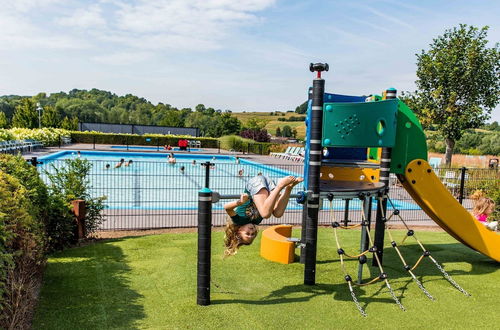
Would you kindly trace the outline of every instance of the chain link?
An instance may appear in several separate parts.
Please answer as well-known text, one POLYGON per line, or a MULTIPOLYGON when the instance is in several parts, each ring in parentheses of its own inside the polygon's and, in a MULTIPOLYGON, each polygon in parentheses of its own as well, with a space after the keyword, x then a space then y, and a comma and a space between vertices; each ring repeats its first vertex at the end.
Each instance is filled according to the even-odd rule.
POLYGON ((390 294, 394 300, 401 310, 406 311, 405 307, 404 307, 394 293, 392 289, 387 280, 386 281, 386 285, 389 290, 390 294))
POLYGON ((435 300, 433 296, 428 292, 422 284, 416 277, 412 272, 411 274, 412 278, 416 283, 419 287, 430 300, 435 300))
POLYGON ((461 288, 459 284, 454 281, 451 277, 442 267, 434 258, 430 257, 431 260, 442 273, 445 278, 457 289, 465 295, 467 296, 471 296, 469 293, 462 288, 461 288))
POLYGON ((352 298, 357 308, 363 317, 367 317, 367 316, 366 312, 365 312, 360 304, 357 299, 350 283, 349 282, 349 287, 352 298))

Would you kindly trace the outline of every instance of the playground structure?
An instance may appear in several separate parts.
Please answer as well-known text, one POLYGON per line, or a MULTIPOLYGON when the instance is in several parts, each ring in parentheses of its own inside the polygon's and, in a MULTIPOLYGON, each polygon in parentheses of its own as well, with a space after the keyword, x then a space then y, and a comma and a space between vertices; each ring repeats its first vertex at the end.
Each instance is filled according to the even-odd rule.
MULTIPOLYGON (((416 202, 432 219, 448 233, 463 244, 495 260, 500 262, 500 236, 488 230, 463 208, 442 184, 427 161, 427 149, 425 135, 418 120, 411 110, 400 100, 396 98, 396 90, 390 87, 382 95, 362 96, 350 96, 324 93, 325 82, 321 77, 321 73, 329 69, 327 64, 310 64, 310 71, 318 73, 309 92, 304 175, 306 190, 294 196, 304 204, 302 234, 298 242, 301 249, 301 261, 304 265, 304 285, 315 285, 318 218, 318 212, 324 200, 342 199, 347 202, 356 198, 362 201, 363 220, 361 225, 360 255, 349 255, 343 250, 339 240, 338 229, 349 229, 358 226, 349 226, 347 219, 343 225, 332 219, 339 256, 352 297, 362 315, 367 316, 358 303, 353 290, 353 285, 367 285, 381 280, 385 282, 393 299, 403 311, 404 308, 389 286, 388 276, 383 269, 383 251, 386 222, 394 216, 399 217, 407 229, 407 237, 413 237, 424 252, 413 267, 408 265, 388 230, 392 247, 396 249, 405 269, 429 299, 434 300, 412 272, 426 256, 433 262, 447 280, 461 292, 468 295, 442 268, 407 225, 397 209, 392 206, 392 214, 388 217, 388 201, 389 173, 395 173, 398 179, 416 202), (380 275, 366 283, 361 283, 363 267, 368 253, 373 253, 372 264, 380 269, 380 275), (359 262, 357 284, 345 269, 343 260, 348 257, 357 258, 359 262), (370 232, 371 222, 371 208, 373 197, 377 202, 377 206, 373 238, 370 232)), ((238 195, 220 195, 208 189, 208 185, 199 192, 198 235, 198 287, 197 304, 210 305, 210 266, 211 204, 221 199, 238 199, 238 195)), ((269 248, 289 250, 291 244, 283 244, 285 235, 282 231, 281 235, 264 235, 261 255, 269 255, 269 248)))

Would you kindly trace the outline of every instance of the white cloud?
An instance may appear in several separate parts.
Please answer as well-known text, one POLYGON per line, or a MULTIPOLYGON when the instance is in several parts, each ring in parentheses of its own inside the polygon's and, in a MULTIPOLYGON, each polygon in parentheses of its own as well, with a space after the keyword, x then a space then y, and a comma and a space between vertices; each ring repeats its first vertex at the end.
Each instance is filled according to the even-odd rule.
POLYGON ((150 58, 153 54, 145 52, 132 52, 128 53, 124 52, 125 53, 116 53, 98 56, 93 57, 92 60, 101 63, 111 65, 128 65, 136 63, 141 62, 150 58))
POLYGON ((80 8, 74 11, 71 15, 57 19, 56 22, 61 25, 70 27, 87 28, 99 28, 105 25, 106 22, 102 16, 101 9, 99 6, 95 5, 88 8, 80 8))

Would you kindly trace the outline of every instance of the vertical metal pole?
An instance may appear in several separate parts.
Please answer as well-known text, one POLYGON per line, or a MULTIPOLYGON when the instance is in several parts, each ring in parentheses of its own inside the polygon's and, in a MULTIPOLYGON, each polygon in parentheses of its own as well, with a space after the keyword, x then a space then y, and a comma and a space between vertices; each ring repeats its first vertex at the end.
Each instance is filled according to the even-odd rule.
POLYGON ((344 216, 344 226, 348 226, 349 220, 349 209, 350 199, 345 199, 345 203, 344 216))
MULTIPOLYGON (((129 138, 127 135, 126 140, 126 149, 128 152, 129 148, 129 138)), ((132 126, 133 128, 133 125, 132 126)))
POLYGON ((459 195, 459 203, 461 204, 463 203, 464 191, 465 180, 466 170, 467 170, 466 167, 462 167, 461 170, 461 177, 459 195))
MULTIPOLYGON (((307 203, 307 198, 306 201, 303 205, 302 215, 301 230, 301 242, 305 242, 306 240, 306 233, 305 229, 307 225, 307 208, 308 210, 307 203)), ((301 244, 300 251, 300 262, 301 264, 305 264, 305 258, 306 254, 305 247, 301 244)))
POLYGON ((58 138, 58 144, 60 150, 61 147, 61 135, 59 135, 58 138))
POLYGON ((205 164, 205 188, 209 188, 210 174, 210 166, 212 165, 209 160, 205 164))
POLYGON ((30 163, 32 163, 30 164, 36 168, 38 163, 37 158, 38 157, 31 157, 30 163))
MULTIPOLYGON (((377 207, 375 229, 374 245, 377 247, 377 254, 381 263, 383 259, 383 250, 385 230, 385 224, 386 218, 382 216, 387 214, 387 196, 389 192, 389 182, 391 162, 392 148, 382 148, 382 153, 380 163, 380 182, 386 186, 384 194, 382 196, 382 201, 378 200, 377 207)), ((396 88, 388 88, 386 91, 386 99, 395 99, 397 94, 396 88)), ((374 257, 371 263, 375 266, 377 265, 377 261, 374 257)))
MULTIPOLYGON (((361 229, 360 252, 361 253, 367 249, 368 247, 368 235, 367 231, 370 230, 369 225, 369 213, 371 210, 370 203, 371 205, 371 197, 365 197, 362 201, 362 211, 364 215, 364 218, 367 222, 367 226, 363 225, 361 229)), ((358 284, 362 283, 363 266, 365 266, 361 263, 359 263, 358 268, 358 284)))
POLYGON ((309 154, 308 173, 308 184, 307 189, 310 194, 307 205, 306 242, 306 251, 304 273, 304 285, 315 285, 317 241, 318 219, 320 191, 320 175, 322 151, 322 132, 323 110, 323 104, 325 81, 321 77, 321 71, 328 70, 328 64, 311 64, 310 71, 317 71, 317 77, 313 81, 313 88, 310 129, 311 135, 309 154))
POLYGON ((198 250, 197 273, 197 304, 204 306, 210 305, 210 286, 211 264, 211 237, 212 215, 212 191, 207 188, 202 188, 198 194, 199 198, 198 205, 198 250))
POLYGON ((221 141, 217 140, 218 150, 219 155, 220 153, 220 142, 221 141))
POLYGON ((95 134, 92 135, 93 139, 93 149, 95 149, 96 139, 95 134))

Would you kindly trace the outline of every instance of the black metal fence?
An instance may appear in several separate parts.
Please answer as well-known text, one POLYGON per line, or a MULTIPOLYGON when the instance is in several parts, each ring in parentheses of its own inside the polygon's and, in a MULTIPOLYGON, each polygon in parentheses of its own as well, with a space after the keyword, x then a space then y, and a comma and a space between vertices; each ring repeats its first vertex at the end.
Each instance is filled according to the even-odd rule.
MULTIPOLYGON (((206 168, 199 160, 170 164, 165 161, 157 162, 134 160, 132 164, 115 167, 120 161, 116 159, 91 160, 92 169, 89 179, 92 197, 106 196, 105 222, 102 226, 102 230, 124 230, 187 227, 195 227, 197 219, 197 192, 206 185, 206 168)), ((280 165, 265 165, 250 163, 243 160, 238 165, 233 161, 225 162, 213 159, 215 164, 209 167, 209 188, 221 194, 239 194, 243 192, 246 181, 260 172, 276 181, 286 175, 302 176, 304 164, 280 165)), ((480 169, 466 169, 442 169, 436 170, 443 183, 467 210, 472 208, 472 203, 468 196, 476 189, 500 183, 498 170, 480 169)), ((392 176, 389 196, 405 220, 419 222, 420 224, 433 223, 398 182, 396 178, 392 176)), ((361 203, 357 200, 349 200, 347 209, 345 200, 334 200, 332 205, 325 198, 319 217, 319 224, 330 224, 332 215, 336 221, 348 220, 354 223, 361 221, 361 203)), ((285 223, 299 225, 302 221, 302 205, 291 199, 286 212, 283 218, 266 220, 263 224, 274 224, 285 223)), ((227 220, 223 207, 224 200, 213 205, 213 222, 215 226, 223 226, 227 220)), ((48 181, 46 173, 66 165, 64 160, 54 160, 38 166, 43 179, 48 181)), ((298 185, 292 193, 304 189, 298 185)), ((374 201, 372 211, 376 210, 374 201)))
POLYGON ((158 134, 187 135, 197 137, 199 136, 199 128, 178 127, 160 126, 147 125, 125 124, 96 123, 95 123, 79 123, 78 131, 94 131, 108 133, 125 133, 142 135, 147 134, 158 134))

